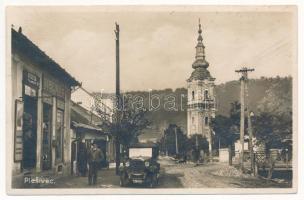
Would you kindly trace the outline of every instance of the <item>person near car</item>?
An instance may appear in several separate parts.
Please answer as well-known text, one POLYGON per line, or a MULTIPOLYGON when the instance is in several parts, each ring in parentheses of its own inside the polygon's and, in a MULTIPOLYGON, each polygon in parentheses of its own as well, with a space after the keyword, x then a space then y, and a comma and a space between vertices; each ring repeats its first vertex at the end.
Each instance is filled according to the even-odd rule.
POLYGON ((98 147, 96 143, 94 143, 91 147, 91 148, 88 153, 88 172, 89 170, 88 177, 88 184, 91 185, 96 185, 97 183, 97 177, 99 164, 100 164, 104 157, 103 153, 102 152, 98 147))

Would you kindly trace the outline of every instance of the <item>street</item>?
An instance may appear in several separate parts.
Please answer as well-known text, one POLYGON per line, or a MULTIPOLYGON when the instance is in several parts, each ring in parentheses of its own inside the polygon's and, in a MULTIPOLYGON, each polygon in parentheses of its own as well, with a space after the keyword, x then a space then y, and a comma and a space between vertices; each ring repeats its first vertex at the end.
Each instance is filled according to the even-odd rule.
MULTIPOLYGON (((221 163, 215 162, 197 166, 192 163, 188 163, 176 164, 172 158, 168 157, 160 157, 159 162, 161 165, 159 184, 156 188, 265 188, 269 187, 276 188, 292 187, 289 182, 281 182, 279 183, 271 181, 267 181, 263 179, 240 173, 236 168, 227 165, 227 163, 221 163)), ((119 176, 115 176, 115 169, 104 169, 99 171, 98 178, 98 182, 96 186, 89 186, 88 183, 87 177, 79 177, 73 176, 58 178, 55 185, 50 185, 50 187, 61 188, 120 188, 119 183, 119 176)), ((132 188, 145 188, 143 185, 131 185, 132 188)))

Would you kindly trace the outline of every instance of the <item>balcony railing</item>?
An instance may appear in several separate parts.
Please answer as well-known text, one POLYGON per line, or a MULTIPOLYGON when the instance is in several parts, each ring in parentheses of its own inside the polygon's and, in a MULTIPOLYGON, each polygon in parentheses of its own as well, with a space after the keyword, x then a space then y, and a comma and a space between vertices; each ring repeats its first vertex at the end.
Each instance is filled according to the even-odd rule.
POLYGON ((204 110, 211 109, 215 110, 216 108, 216 104, 214 99, 209 99, 205 100, 203 102, 201 101, 195 101, 190 103, 192 104, 188 104, 187 107, 189 109, 194 109, 198 108, 204 110))

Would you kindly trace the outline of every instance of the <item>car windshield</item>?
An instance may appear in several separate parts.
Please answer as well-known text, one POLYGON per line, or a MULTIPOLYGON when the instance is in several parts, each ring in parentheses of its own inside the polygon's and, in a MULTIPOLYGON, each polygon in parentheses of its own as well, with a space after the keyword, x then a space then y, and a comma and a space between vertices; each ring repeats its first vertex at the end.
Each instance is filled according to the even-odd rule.
POLYGON ((130 159, 132 157, 141 157, 139 156, 146 157, 152 157, 152 148, 130 148, 129 151, 129 155, 130 159))

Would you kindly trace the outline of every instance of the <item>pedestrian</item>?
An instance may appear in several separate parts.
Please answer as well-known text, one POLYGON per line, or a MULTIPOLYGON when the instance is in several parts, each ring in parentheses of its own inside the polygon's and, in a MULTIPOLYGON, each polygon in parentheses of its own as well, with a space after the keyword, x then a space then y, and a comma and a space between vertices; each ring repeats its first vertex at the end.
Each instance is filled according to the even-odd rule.
POLYGON ((97 183, 97 179, 98 167, 102 160, 103 160, 104 156, 102 152, 98 147, 96 143, 94 143, 88 153, 88 164, 89 168, 88 179, 88 184, 91 185, 96 185, 97 183))

